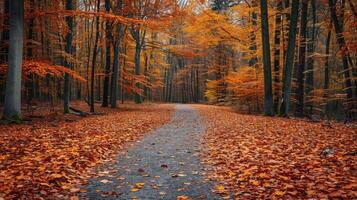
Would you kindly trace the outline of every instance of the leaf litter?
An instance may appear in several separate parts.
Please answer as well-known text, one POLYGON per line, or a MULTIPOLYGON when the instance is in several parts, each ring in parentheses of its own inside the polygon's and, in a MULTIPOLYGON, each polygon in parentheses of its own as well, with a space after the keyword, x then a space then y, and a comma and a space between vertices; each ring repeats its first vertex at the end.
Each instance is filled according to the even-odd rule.
MULTIPOLYGON (((173 109, 172 105, 146 104, 140 105, 127 104, 121 105, 119 109, 99 108, 101 114, 82 118, 70 115, 57 114, 52 122, 48 121, 35 121, 30 124, 12 125, 0 125, 0 197, 7 199, 19 199, 26 198, 39 199, 43 198, 62 199, 70 199, 75 197, 77 192, 87 192, 84 190, 77 190, 78 186, 83 184, 93 175, 110 177, 110 173, 115 173, 115 171, 103 171, 96 174, 94 169, 102 163, 112 161, 116 154, 124 149, 126 145, 141 138, 150 131, 170 121, 173 109), (71 117, 75 119, 66 120, 71 117)), ((50 113, 42 120, 48 120, 53 117, 50 113)), ((109 180, 101 179, 103 184, 109 183, 109 180)))
MULTIPOLYGON (((208 127, 202 141, 204 145, 203 161, 209 167, 209 177, 224 184, 225 188, 234 193, 234 198, 241 199, 275 199, 279 198, 288 199, 357 199, 357 176, 356 172, 357 160, 353 152, 357 152, 357 130, 342 124, 334 122, 328 127, 321 123, 314 123, 302 120, 238 114, 225 107, 195 105, 203 117, 208 127)), ((219 192, 224 187, 216 188, 219 192)))

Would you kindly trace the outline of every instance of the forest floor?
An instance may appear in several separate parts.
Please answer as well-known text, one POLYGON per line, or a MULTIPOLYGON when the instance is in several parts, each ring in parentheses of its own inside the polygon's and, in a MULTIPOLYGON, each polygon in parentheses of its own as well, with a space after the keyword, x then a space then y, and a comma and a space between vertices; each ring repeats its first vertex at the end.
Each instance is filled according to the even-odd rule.
MULTIPOLYGON (((98 108, 101 114, 82 117, 72 115, 54 114, 44 111, 45 117, 20 125, 0 125, 0 198, 11 199, 76 199, 80 198, 101 199, 185 199, 323 199, 357 199, 357 131, 356 126, 337 123, 311 122, 301 119, 291 119, 239 114, 226 107, 202 105, 186 105, 146 104, 140 105, 126 104, 118 109, 98 108)), ((74 106, 83 110, 86 105, 82 103, 74 106)))
POLYGON ((225 182, 225 188, 233 193, 236 199, 357 199, 357 130, 355 124, 346 125, 338 123, 312 122, 300 119, 291 119, 238 114, 229 108, 201 105, 195 106, 201 113, 208 128, 203 139, 205 143, 204 162, 208 165, 213 167, 209 173, 209 177, 219 181, 225 182))
MULTIPOLYGON (((25 112, 25 118, 37 116, 30 121, 20 124, 0 125, 0 198, 11 199, 70 199, 77 199, 78 193, 87 191, 77 187, 92 176, 96 167, 111 160, 120 152, 124 151, 129 143, 144 137, 148 132, 170 122, 174 106, 165 104, 145 104, 141 105, 129 104, 120 104, 118 109, 102 108, 97 105, 97 115, 82 117, 71 114, 63 115, 60 107, 54 107, 53 110, 42 108, 33 113, 25 112)), ((85 103, 73 102, 73 106, 82 110, 88 109, 85 103)))

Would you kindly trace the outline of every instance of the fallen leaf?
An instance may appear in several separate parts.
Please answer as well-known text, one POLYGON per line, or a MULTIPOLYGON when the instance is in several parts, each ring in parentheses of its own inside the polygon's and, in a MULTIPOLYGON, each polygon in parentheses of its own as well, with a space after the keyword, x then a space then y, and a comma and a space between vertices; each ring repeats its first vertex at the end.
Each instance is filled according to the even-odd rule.
POLYGON ((177 196, 177 200, 189 200, 189 197, 184 195, 180 195, 182 196, 177 196))
POLYGON ((111 183, 113 182, 106 179, 104 179, 99 182, 106 184, 109 183, 111 183))
POLYGON ((133 188, 129 191, 134 192, 136 192, 140 190, 141 189, 135 188, 133 188))

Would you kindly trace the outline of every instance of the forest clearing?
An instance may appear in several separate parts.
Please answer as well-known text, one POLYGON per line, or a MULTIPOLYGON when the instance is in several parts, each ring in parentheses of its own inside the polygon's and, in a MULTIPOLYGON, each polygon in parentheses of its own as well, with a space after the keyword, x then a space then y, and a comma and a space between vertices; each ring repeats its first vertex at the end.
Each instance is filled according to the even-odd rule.
POLYGON ((165 199, 174 200, 203 199, 357 199, 357 6, 355 0, 46 0, 0 0, 0 200, 25 199, 165 199))

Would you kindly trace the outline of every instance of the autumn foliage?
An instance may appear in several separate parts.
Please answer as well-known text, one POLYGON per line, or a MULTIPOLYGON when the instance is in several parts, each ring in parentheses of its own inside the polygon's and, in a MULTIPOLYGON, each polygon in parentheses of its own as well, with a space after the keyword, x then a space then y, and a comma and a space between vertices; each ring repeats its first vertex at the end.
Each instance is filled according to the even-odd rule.
POLYGON ((211 166, 210 177, 226 183, 227 194, 232 191, 236 199, 307 199, 311 198, 324 199, 354 199, 356 195, 356 183, 355 168, 357 164, 355 159, 356 151, 356 128, 334 123, 313 123, 300 120, 254 116, 238 114, 226 108, 207 106, 197 106, 209 127, 204 138, 206 150, 203 155, 205 163, 211 166))

